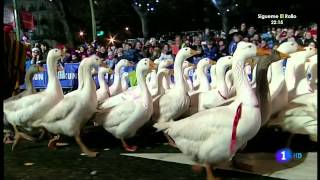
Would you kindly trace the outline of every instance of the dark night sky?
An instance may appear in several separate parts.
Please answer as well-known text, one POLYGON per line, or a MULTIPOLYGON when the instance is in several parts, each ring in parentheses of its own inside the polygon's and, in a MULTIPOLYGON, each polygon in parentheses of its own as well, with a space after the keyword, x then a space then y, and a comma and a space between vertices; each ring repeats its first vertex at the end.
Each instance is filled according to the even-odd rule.
MULTIPOLYGON (((206 27, 213 29, 221 29, 221 17, 217 15, 217 10, 214 6, 211 0, 160 0, 159 6, 157 7, 156 12, 150 15, 150 31, 152 35, 163 32, 175 32, 204 29, 206 27)), ((238 26, 242 22, 247 22, 247 24, 252 24, 260 27, 271 24, 269 20, 261 20, 257 19, 257 14, 274 14, 278 13, 295 14, 299 17, 297 19, 285 20, 285 24, 289 26, 308 25, 316 20, 316 13, 315 6, 310 4, 303 5, 300 0, 270 0, 266 1, 248 0, 235 0, 240 6, 229 15, 230 24, 238 26)), ((139 17, 130 5, 132 1, 128 0, 111 0, 105 1, 101 0, 97 0, 98 5, 95 5, 96 13, 96 18, 100 23, 101 29, 113 33, 117 33, 126 38, 141 36, 141 25, 139 17), (131 34, 126 33, 123 28, 130 26, 131 34)), ((91 29, 91 24, 89 4, 85 1, 69 0, 65 0, 64 4, 77 4, 74 6, 68 6, 69 21, 78 22, 71 25, 73 30, 77 31, 81 29, 88 31, 91 29)))

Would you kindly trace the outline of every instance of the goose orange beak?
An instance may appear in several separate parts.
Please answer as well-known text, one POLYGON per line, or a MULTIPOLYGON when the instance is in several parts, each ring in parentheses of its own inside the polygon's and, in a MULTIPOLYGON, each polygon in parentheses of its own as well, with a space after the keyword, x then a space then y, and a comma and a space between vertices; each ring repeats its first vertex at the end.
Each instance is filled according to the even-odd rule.
POLYGON ((304 47, 300 45, 299 44, 297 51, 297 52, 300 51, 305 51, 304 47))
POLYGON ((108 68, 108 66, 109 65, 105 64, 102 60, 99 66, 102 67, 108 68))
POLYGON ((200 54, 200 52, 195 50, 191 49, 191 55, 193 56, 199 54, 200 54))
POLYGON ((211 60, 210 59, 209 64, 212 65, 216 64, 216 61, 211 60))
POLYGON ((286 53, 279 52, 280 56, 281 59, 285 59, 290 58, 290 57, 291 56, 286 53))
POLYGON ((156 70, 157 69, 157 65, 152 61, 150 59, 149 64, 149 69, 152 70, 156 70))
POLYGON ((167 60, 168 64, 170 65, 174 64, 174 61, 170 59, 171 60, 167 60))
POLYGON ((129 60, 128 66, 135 66, 134 62, 130 61, 129 60))
POLYGON ((190 64, 189 62, 188 67, 195 67, 195 65, 191 63, 190 64))
POLYGON ((258 56, 271 55, 271 50, 261 48, 257 48, 256 55, 258 56))
POLYGON ((173 69, 169 69, 168 73, 169 75, 173 75, 174 74, 174 70, 173 69))
POLYGON ((110 68, 109 67, 107 73, 109 74, 113 74, 113 70, 110 68))
POLYGON ((38 64, 38 71, 40 72, 44 72, 45 70, 46 69, 42 66, 39 66, 38 64))
POLYGON ((57 71, 63 71, 65 69, 63 67, 59 65, 57 68, 57 71))

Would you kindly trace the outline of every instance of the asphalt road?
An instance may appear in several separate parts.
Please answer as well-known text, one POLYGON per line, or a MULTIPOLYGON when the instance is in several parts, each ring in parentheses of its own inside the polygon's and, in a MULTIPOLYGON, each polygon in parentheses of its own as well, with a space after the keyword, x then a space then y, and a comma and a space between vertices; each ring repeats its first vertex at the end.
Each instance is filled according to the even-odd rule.
MULTIPOLYGON (((24 141, 18 145, 14 152, 11 151, 11 145, 6 144, 4 147, 4 166, 5 180, 46 180, 50 179, 63 180, 123 180, 194 180, 205 180, 205 171, 197 174, 191 170, 191 166, 187 165, 123 156, 119 154, 126 153, 122 148, 119 141, 99 127, 85 128, 82 134, 82 138, 85 144, 101 153, 95 159, 80 155, 80 150, 72 138, 62 137, 62 141, 70 143, 70 145, 55 150, 47 148, 47 140, 36 142, 28 142, 24 141)), ((260 132, 253 140, 249 142, 246 148, 243 152, 274 152, 280 148, 284 147, 289 134, 272 129, 268 129, 260 132)), ((162 143, 166 141, 161 133, 154 133, 148 129, 142 129, 136 137, 129 140, 129 144, 134 144, 139 146, 137 153, 163 153, 178 152, 180 151, 162 143)), ((224 180, 253 179, 269 180, 277 178, 266 177, 218 169, 213 173, 224 180)), ((316 144, 309 141, 307 136, 294 136, 291 146, 292 150, 305 152, 316 151, 316 144)))

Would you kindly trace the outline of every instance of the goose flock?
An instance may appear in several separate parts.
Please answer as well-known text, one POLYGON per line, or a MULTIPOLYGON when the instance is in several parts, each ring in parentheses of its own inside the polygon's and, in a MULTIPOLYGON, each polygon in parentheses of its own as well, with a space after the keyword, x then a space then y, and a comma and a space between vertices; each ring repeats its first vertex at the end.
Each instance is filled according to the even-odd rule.
MULTIPOLYGON (((216 62, 206 58, 202 59, 196 66, 185 60, 199 53, 187 47, 180 49, 175 59, 159 60, 152 61, 147 58, 141 59, 136 66, 137 86, 128 87, 127 75, 121 73, 121 68, 133 65, 130 61, 123 59, 116 66, 114 72, 103 64, 100 58, 94 55, 88 57, 81 61, 78 73, 78 89, 64 95, 59 81, 57 77, 57 61, 64 55, 60 49, 53 49, 48 52, 47 62, 48 84, 46 89, 38 93, 34 91, 31 82, 33 74, 42 71, 38 66, 32 66, 26 76, 26 91, 4 101, 4 123, 9 124, 13 127, 15 135, 12 150, 22 139, 34 141, 34 137, 28 135, 28 131, 35 129, 43 129, 57 136, 62 135, 74 137, 82 152, 91 157, 96 157, 97 153, 87 148, 80 138, 80 131, 89 121, 103 128, 121 141, 124 149, 128 151, 135 151, 137 146, 127 144, 126 139, 133 137, 140 128, 150 120, 157 131, 162 131, 169 144, 175 147, 198 163, 206 166, 208 179, 214 179, 211 169, 223 162, 231 160, 239 149, 244 147, 248 141, 254 137, 263 126, 279 126, 284 130, 296 134, 304 134, 309 136, 312 141, 317 142, 317 49, 310 47, 301 47, 295 42, 284 42, 275 50, 258 49, 254 44, 240 41, 233 55, 222 57, 216 62), (99 90, 92 79, 92 69, 98 69, 99 90), (114 73, 114 83, 109 87, 105 80, 105 75, 114 73), (253 67, 251 80, 246 70, 247 65, 253 67), (197 79, 189 77, 191 71, 195 71, 197 79), (287 61, 285 71, 283 67, 283 61, 287 61), (206 74, 210 71, 211 83, 206 74), (173 74, 174 82, 170 79, 173 74), (173 69, 168 68, 173 64, 173 69)), ((48 147, 54 147, 57 140, 56 136, 49 142, 48 147)))

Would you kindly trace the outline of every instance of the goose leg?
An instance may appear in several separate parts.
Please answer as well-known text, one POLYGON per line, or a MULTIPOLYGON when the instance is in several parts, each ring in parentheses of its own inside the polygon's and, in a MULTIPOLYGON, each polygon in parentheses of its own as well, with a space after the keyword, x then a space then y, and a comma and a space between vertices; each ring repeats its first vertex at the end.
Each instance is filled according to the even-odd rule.
POLYGON ((89 150, 83 143, 80 137, 80 133, 78 133, 75 137, 75 139, 80 148, 82 152, 86 154, 87 156, 92 157, 96 157, 98 153, 99 152, 94 152, 89 150))
POLYGON ((215 177, 212 172, 212 166, 208 164, 206 164, 206 168, 207 180, 220 180, 220 178, 215 177))
POLYGON ((48 145, 49 148, 56 149, 57 145, 57 141, 60 139, 60 135, 56 135, 58 136, 55 136, 49 140, 48 145))
POLYGON ((34 141, 34 138, 24 133, 18 131, 17 127, 14 125, 13 126, 15 133, 15 139, 12 146, 12 151, 14 150, 16 146, 20 141, 20 140, 24 139, 30 141, 34 141))
POLYGON ((121 138, 121 141, 123 146, 126 151, 131 152, 135 152, 137 150, 137 146, 131 146, 127 144, 123 138, 121 138))
POLYGON ((11 139, 11 137, 10 132, 6 132, 8 133, 4 133, 3 143, 6 144, 12 144, 13 142, 11 139))
POLYGON ((197 173, 200 173, 202 171, 203 167, 199 164, 196 164, 192 165, 192 170, 197 173))
POLYGON ((175 148, 177 148, 176 144, 175 143, 172 139, 168 134, 164 133, 165 136, 168 141, 169 145, 170 145, 175 148))

